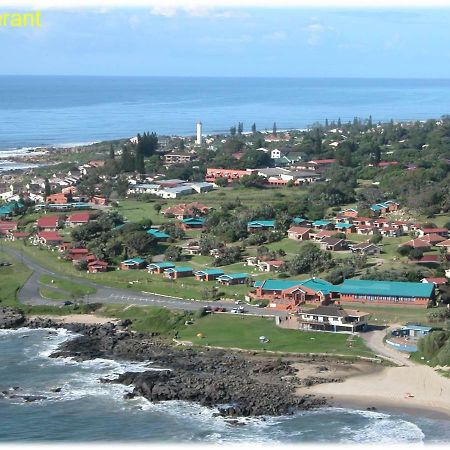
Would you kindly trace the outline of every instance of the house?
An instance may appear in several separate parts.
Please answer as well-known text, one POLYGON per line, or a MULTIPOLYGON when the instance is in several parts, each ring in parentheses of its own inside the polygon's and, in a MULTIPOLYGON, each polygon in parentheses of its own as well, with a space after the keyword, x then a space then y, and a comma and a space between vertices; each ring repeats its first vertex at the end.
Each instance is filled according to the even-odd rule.
POLYGON ((334 226, 337 232, 341 232, 351 234, 349 233, 354 233, 356 232, 356 228, 354 224, 350 223, 345 223, 339 222, 334 225, 334 226))
POLYGON ((176 279, 184 277, 188 277, 193 275, 193 270, 191 267, 187 267, 175 266, 175 267, 164 269, 163 273, 164 277, 172 279, 176 279))
POLYGON ((310 235, 310 237, 313 241, 318 242, 325 238, 334 236, 337 232, 334 230, 322 230, 318 232, 318 233, 310 235))
POLYGON ((26 239, 30 237, 31 233, 26 232, 12 231, 8 231, 6 235, 6 239, 14 242, 15 241, 19 239, 26 239))
POLYGON ((271 260, 269 261, 259 261, 257 265, 257 266, 261 271, 266 272, 274 272, 280 270, 284 264, 284 261, 280 260, 271 260))
POLYGON ((401 229, 392 227, 391 226, 387 226, 379 229, 379 233, 384 237, 398 237, 402 235, 403 233, 403 231, 401 229))
POLYGON ((250 232, 255 232, 269 230, 274 230, 275 226, 275 221, 273 220, 255 220, 247 223, 247 231, 250 232))
POLYGON ((333 225, 331 221, 327 220, 317 220, 313 222, 312 225, 315 229, 325 229, 329 228, 333 225))
POLYGON ((320 242, 320 246, 321 250, 334 251, 338 251, 347 249, 347 242, 345 239, 330 237, 324 237, 320 242))
POLYGON ((156 240, 161 241, 166 241, 171 237, 167 233, 160 231, 156 229, 150 228, 151 229, 147 230, 147 234, 148 234, 156 239, 156 240))
POLYGON ((375 231, 375 228, 371 226, 363 225, 361 226, 356 226, 356 233, 362 235, 373 235, 375 231))
POLYGON ((208 213, 212 208, 198 202, 191 202, 193 203, 180 204, 172 206, 162 211, 163 216, 172 216, 179 220, 191 217, 196 217, 200 215, 204 215, 208 213))
POLYGON ((15 215, 21 212, 25 207, 23 203, 15 201, 12 201, 0 206, 0 219, 4 219, 15 215))
POLYGON ((187 218, 180 221, 180 227, 185 230, 203 230, 205 221, 205 219, 196 217, 190 217, 192 218, 187 218))
POLYGON ((229 285, 244 284, 249 280, 249 276, 247 274, 243 273, 233 273, 235 274, 230 274, 222 275, 217 278, 218 283, 224 285, 231 286, 229 285))
POLYGON ((295 311, 300 304, 309 303, 317 304, 331 300, 331 293, 330 289, 333 285, 325 281, 318 278, 312 278, 305 280, 280 280, 270 279, 263 281, 255 281, 254 288, 248 295, 249 299, 260 300, 269 300, 268 308, 295 311))
POLYGON ((297 217, 299 216, 295 217, 294 217, 292 221, 295 225, 300 226, 306 227, 310 225, 310 221, 308 221, 308 219, 301 217, 297 217))
POLYGON ((136 270, 143 269, 147 266, 147 262, 142 258, 136 257, 137 258, 132 258, 121 262, 120 265, 120 269, 123 270, 136 270))
POLYGON ((367 326, 370 315, 369 313, 356 310, 345 310, 339 305, 331 304, 333 305, 321 305, 316 308, 299 312, 298 316, 293 318, 298 324, 298 329, 316 331, 320 331, 343 332, 352 333, 365 330, 367 326))
POLYGON ((227 179, 229 181, 233 181, 238 180, 244 176, 250 175, 257 172, 254 170, 245 170, 227 169, 207 168, 206 176, 205 177, 205 181, 210 182, 214 182, 218 179, 223 178, 227 179))
POLYGON ((148 272, 152 274, 154 273, 161 274, 163 273, 165 269, 174 268, 176 264, 169 262, 161 262, 157 263, 153 263, 148 265, 148 272))
POLYGON ((373 225, 373 219, 365 217, 358 217, 360 216, 357 217, 352 219, 352 223, 358 228, 358 227, 365 226, 372 227, 373 225))
POLYGON ((437 234, 445 238, 448 238, 448 231, 450 231, 446 228, 418 228, 417 233, 418 237, 423 237, 424 235, 431 234, 437 234))
POLYGON ((428 242, 418 238, 411 240, 399 245, 399 247, 406 246, 408 246, 414 248, 421 249, 425 251, 427 251, 431 250, 432 245, 428 242))
POLYGON ((310 239, 310 235, 311 229, 302 227, 295 226, 288 229, 288 237, 289 239, 298 240, 302 241, 310 239))
POLYGON ((371 205, 370 209, 371 209, 372 213, 377 214, 377 215, 384 214, 389 212, 398 211, 400 204, 392 200, 387 201, 371 205))
POLYGON ((69 196, 61 192, 61 193, 52 194, 46 197, 45 202, 51 204, 65 204, 69 203, 69 196))
POLYGON ((450 239, 447 239, 447 240, 440 242, 436 244, 436 247, 445 248, 450 255, 450 239))
POLYGON ((438 287, 439 286, 444 285, 448 283, 448 279, 445 277, 426 277, 421 280, 422 283, 431 283, 438 287))
POLYGON ((73 227, 86 224, 89 223, 90 219, 90 214, 86 212, 81 212, 83 213, 74 213, 69 215, 66 221, 66 225, 70 227, 73 227))
POLYGON ((9 232, 17 230, 18 222, 8 221, 0 221, 0 235, 4 234, 5 235, 9 232))
POLYGON ((97 260, 99 259, 89 262, 87 268, 89 273, 107 272, 109 264, 106 261, 100 260, 97 260))
POLYGON ((368 242, 362 242, 364 243, 355 244, 351 244, 349 247, 353 254, 354 253, 355 253, 367 255, 376 255, 381 253, 381 248, 378 246, 372 243, 368 242))
POLYGON ((214 280, 223 275, 225 275, 223 271, 219 269, 211 268, 213 269, 206 269, 198 271, 194 273, 196 280, 203 281, 210 281, 214 280))
POLYGON ((204 193, 212 191, 214 188, 214 184, 207 182, 192 182, 185 185, 191 187, 194 191, 200 194, 200 193, 204 193))
POLYGON ((349 208, 340 212, 340 215, 350 218, 354 218, 358 217, 358 213, 357 209, 353 208, 349 208))
POLYGON ((55 215, 51 215, 47 216, 43 216, 38 219, 36 223, 37 228, 44 231, 53 231, 57 230, 60 226, 62 219, 62 217, 55 215))
POLYGON ((163 156, 166 164, 168 165, 177 164, 182 164, 191 162, 193 156, 189 154, 183 154, 169 153, 163 156))
POLYGON ((74 261, 77 261, 82 260, 86 258, 86 256, 90 254, 89 250, 85 248, 71 248, 69 249, 68 250, 67 259, 74 261))
POLYGON ((65 241, 57 232, 53 231, 43 231, 38 233, 34 236, 31 236, 32 244, 35 245, 41 245, 52 246, 52 247, 61 245, 65 241))
POLYGON ((434 285, 430 284, 414 282, 379 281, 355 279, 347 279, 340 285, 332 287, 339 296, 341 302, 353 302, 375 304, 380 304, 403 305, 427 307, 434 298, 434 285))
POLYGON ((194 193, 194 189, 190 186, 183 185, 179 186, 158 190, 156 194, 164 199, 175 199, 181 197, 181 196, 190 195, 194 193))
POLYGON ((433 246, 435 246, 439 243, 444 242, 447 240, 446 238, 441 236, 441 235, 434 233, 430 233, 432 234, 427 234, 421 237, 421 241, 422 240, 429 243, 433 246))

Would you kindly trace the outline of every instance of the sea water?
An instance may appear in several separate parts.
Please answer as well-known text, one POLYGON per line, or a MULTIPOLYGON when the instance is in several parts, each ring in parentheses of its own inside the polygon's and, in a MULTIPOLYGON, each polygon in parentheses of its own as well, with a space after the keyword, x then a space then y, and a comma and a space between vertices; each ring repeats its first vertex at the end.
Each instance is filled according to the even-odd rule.
POLYGON ((48 397, 43 400, 27 403, 19 399, 0 399, 0 442, 28 443, 33 442, 64 442, 69 443, 94 441, 175 443, 202 442, 211 444, 239 442, 278 443, 422 443, 450 443, 450 422, 443 420, 435 420, 402 414, 371 412, 337 408, 325 408, 299 413, 293 416, 270 418, 255 418, 244 420, 245 425, 236 427, 230 424, 223 418, 214 416, 215 410, 184 402, 165 402, 153 404, 142 398, 124 400, 123 395, 132 388, 120 385, 100 383, 100 378, 112 378, 125 371, 155 370, 150 363, 140 363, 99 359, 83 362, 76 362, 69 358, 49 358, 50 354, 65 340, 73 338, 73 334, 63 330, 34 330, 24 329, 0 331, 0 391, 20 387, 15 393, 48 397), (54 388, 61 388, 61 392, 54 392, 54 388))

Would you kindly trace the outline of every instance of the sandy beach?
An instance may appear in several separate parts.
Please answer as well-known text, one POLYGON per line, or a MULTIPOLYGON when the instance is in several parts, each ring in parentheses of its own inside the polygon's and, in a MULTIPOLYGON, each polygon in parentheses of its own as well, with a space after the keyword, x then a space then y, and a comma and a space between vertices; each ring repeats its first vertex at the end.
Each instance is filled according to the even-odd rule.
POLYGON ((325 383, 298 389, 299 393, 303 394, 307 392, 312 394, 325 396, 334 406, 345 407, 357 407, 363 409, 370 407, 375 407, 379 410, 391 411, 396 410, 433 418, 441 418, 450 419, 450 379, 439 374, 429 366, 415 365, 400 367, 377 367, 362 363, 353 365, 345 372, 334 372, 333 376, 340 376, 346 380, 341 383, 325 383))

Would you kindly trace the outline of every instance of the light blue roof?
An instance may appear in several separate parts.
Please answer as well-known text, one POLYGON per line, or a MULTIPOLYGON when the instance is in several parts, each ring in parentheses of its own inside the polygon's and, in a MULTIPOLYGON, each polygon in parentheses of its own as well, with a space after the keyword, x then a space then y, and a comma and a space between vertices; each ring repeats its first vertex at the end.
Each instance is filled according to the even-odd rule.
POLYGON ((353 224, 341 223, 336 223, 335 226, 336 228, 341 229, 345 229, 350 228, 355 226, 353 224))
POLYGON ((163 270, 166 272, 175 272, 179 273, 180 272, 191 272, 194 270, 190 267, 184 266, 176 266, 163 270))
POLYGON ((161 262, 159 263, 153 263, 149 265, 149 268, 156 268, 163 269, 176 267, 174 266, 176 265, 170 262, 161 262))
POLYGON ((307 219, 302 217, 294 217, 293 220, 293 222, 297 224, 302 223, 306 221, 307 221, 307 219))
POLYGON ((159 239, 168 238, 171 237, 167 234, 158 230, 153 229, 149 229, 148 231, 147 229, 147 234, 148 234, 156 238, 161 238, 159 239))
POLYGON ((275 221, 273 220, 254 220, 256 221, 251 221, 247 223, 247 227, 257 228, 259 227, 263 228, 264 227, 275 227, 275 221))
POLYGON ((235 273, 233 274, 225 274, 219 277, 219 280, 224 279, 237 279, 248 278, 248 274, 244 273, 235 273))
POLYGON ((223 270, 219 269, 211 268, 212 269, 207 269, 196 271, 195 274, 204 275, 222 275, 224 274, 223 270))
POLYGON ((429 326, 424 326, 416 324, 411 324, 407 323, 406 326, 403 326, 402 329, 404 329, 420 331, 428 332, 432 330, 434 328, 429 326))
POLYGON ((196 223, 200 224, 204 224, 205 220, 204 218, 190 217, 192 218, 186 218, 182 220, 181 221, 181 222, 189 224, 196 223))
POLYGON ((128 264, 126 265, 137 264, 141 264, 145 262, 146 261, 142 258, 136 257, 137 258, 133 258, 123 261, 122 264, 128 264))
POLYGON ((429 298, 432 296, 434 289, 434 285, 431 283, 407 282, 387 281, 364 280, 355 279, 347 279, 340 285, 334 287, 333 291, 339 292, 342 294, 373 295, 378 296, 411 297, 418 297, 429 298))
POLYGON ((333 285, 329 283, 324 280, 317 278, 313 278, 305 280, 282 280, 268 279, 262 282, 260 281, 255 282, 255 287, 262 286, 266 290, 270 290, 279 291, 287 289, 298 286, 299 287, 303 286, 307 288, 327 294, 330 292, 333 285))
POLYGON ((317 220, 312 223, 313 226, 326 226, 330 224, 331 222, 327 220, 317 220))

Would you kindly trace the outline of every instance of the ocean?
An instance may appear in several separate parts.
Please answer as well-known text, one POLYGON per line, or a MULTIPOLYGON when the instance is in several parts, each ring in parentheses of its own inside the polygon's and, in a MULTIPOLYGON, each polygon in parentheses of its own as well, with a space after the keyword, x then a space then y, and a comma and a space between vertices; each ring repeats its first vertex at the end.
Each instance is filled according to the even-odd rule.
POLYGON ((58 442, 62 443, 103 442, 192 443, 199 442, 212 444, 229 443, 261 443, 275 445, 279 443, 342 443, 374 443, 379 444, 402 443, 450 443, 450 427, 448 421, 415 417, 404 414, 362 411, 339 408, 326 408, 299 413, 294 416, 247 420, 244 426, 232 426, 222 418, 213 416, 214 410, 183 402, 167 402, 152 404, 144 399, 123 400, 123 395, 131 388, 119 385, 99 383, 99 378, 110 378, 128 370, 141 371, 152 368, 151 364, 99 359, 79 363, 67 358, 55 359, 47 357, 61 343, 74 335, 64 330, 32 330, 24 328, 17 330, 0 330, 0 392, 19 386, 17 393, 44 396, 48 398, 34 402, 26 403, 18 399, 0 399, 0 443, 29 443, 58 442), (61 392, 52 392, 56 388, 61 388, 61 392))

